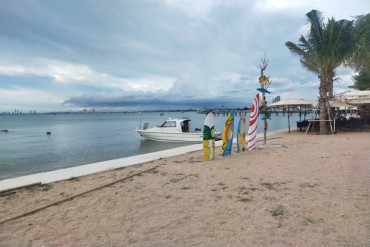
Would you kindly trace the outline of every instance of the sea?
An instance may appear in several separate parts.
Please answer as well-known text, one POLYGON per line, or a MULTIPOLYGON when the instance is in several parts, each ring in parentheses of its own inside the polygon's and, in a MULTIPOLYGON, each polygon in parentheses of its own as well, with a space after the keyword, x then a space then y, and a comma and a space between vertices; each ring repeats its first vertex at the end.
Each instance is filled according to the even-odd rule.
MULTIPOLYGON (((191 119, 191 129, 199 128, 203 129, 205 114, 200 114, 196 112, 166 112, 162 115, 158 112, 137 112, 133 113, 98 113, 50 114, 34 114, 0 115, 0 129, 7 129, 9 132, 0 132, 0 180, 58 169, 104 161, 174 148, 192 144, 186 143, 176 143, 152 141, 143 139, 134 129, 148 122, 150 127, 158 126, 169 118, 187 117, 191 119)), ((286 114, 279 113, 279 115, 273 114, 268 122, 268 131, 288 128, 288 119, 286 114)), ((222 131, 226 116, 221 114, 215 116, 215 131, 222 131)), ((294 112, 290 118, 291 129, 296 129, 296 121, 310 118, 294 112)), ((260 116, 258 126, 258 133, 263 133, 263 121, 260 116)), ((236 130, 240 116, 236 115, 234 129, 236 130)))

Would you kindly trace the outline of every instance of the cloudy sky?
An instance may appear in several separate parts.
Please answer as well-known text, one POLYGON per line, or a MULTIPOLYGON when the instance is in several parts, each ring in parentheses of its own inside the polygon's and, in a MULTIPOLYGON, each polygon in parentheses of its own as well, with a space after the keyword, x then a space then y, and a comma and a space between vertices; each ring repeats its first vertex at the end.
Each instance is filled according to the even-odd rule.
MULTIPOLYGON (((297 57, 291 54, 284 45, 286 41, 298 42, 300 35, 306 35, 307 29, 305 14, 312 9, 322 10, 325 18, 333 17, 337 19, 353 19, 355 15, 367 14, 370 9, 370 0, 327 0, 152 0, 80 0, 76 1, 56 0, 0 0, 0 112, 19 110, 26 112, 33 110, 40 112, 74 110, 86 108, 127 110, 217 107, 237 107, 250 106, 259 84, 258 79, 260 75, 259 64, 266 51, 269 64, 265 73, 271 80, 269 100, 279 95, 283 98, 302 98, 315 100, 318 92, 318 77, 302 68, 297 57)), ((337 71, 338 80, 335 86, 335 92, 339 93, 347 90, 348 85, 352 85, 352 70, 342 68, 337 71)))

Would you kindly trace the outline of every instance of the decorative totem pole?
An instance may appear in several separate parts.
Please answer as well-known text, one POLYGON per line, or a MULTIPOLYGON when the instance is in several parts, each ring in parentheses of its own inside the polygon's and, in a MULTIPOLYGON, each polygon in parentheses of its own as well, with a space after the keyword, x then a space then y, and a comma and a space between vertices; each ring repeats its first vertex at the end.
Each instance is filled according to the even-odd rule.
POLYGON ((257 90, 262 93, 262 100, 260 109, 260 113, 264 115, 263 116, 262 120, 264 120, 264 146, 266 143, 267 132, 268 126, 267 119, 270 119, 271 114, 268 110, 265 94, 268 93, 270 94, 271 92, 267 90, 269 87, 271 83, 270 79, 264 75, 264 72, 268 65, 269 60, 267 59, 266 61, 266 53, 263 59, 261 57, 261 62, 263 63, 259 65, 260 67, 261 75, 259 79, 260 86, 257 90))

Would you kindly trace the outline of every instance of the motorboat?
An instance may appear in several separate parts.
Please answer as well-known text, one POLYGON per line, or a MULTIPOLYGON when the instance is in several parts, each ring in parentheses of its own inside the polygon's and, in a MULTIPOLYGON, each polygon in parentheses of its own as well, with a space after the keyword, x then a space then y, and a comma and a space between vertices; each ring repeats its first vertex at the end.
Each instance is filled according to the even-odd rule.
POLYGON ((160 141, 175 142, 196 142, 201 143, 203 140, 203 132, 199 129, 191 130, 191 126, 190 124, 191 120, 187 118, 182 118, 180 119, 176 118, 172 119, 170 118, 164 121, 162 125, 155 127, 149 128, 149 123, 145 123, 143 127, 141 127, 134 129, 137 132, 143 137, 150 140, 160 141))

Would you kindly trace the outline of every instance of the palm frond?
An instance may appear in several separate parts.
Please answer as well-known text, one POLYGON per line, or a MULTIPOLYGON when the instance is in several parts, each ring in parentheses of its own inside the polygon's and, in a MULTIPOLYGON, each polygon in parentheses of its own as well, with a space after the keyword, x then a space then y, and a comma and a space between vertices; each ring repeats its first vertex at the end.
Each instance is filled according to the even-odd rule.
POLYGON ((285 43, 286 47, 294 54, 300 56, 301 56, 301 57, 306 55, 306 51, 304 50, 298 45, 292 42, 289 41, 285 43))
POLYGON ((306 14, 307 18, 308 21, 311 26, 310 28, 309 41, 310 43, 314 43, 318 50, 324 50, 325 48, 324 44, 323 31, 325 29, 325 25, 323 21, 322 13, 320 11, 316 10, 312 10, 306 14))

